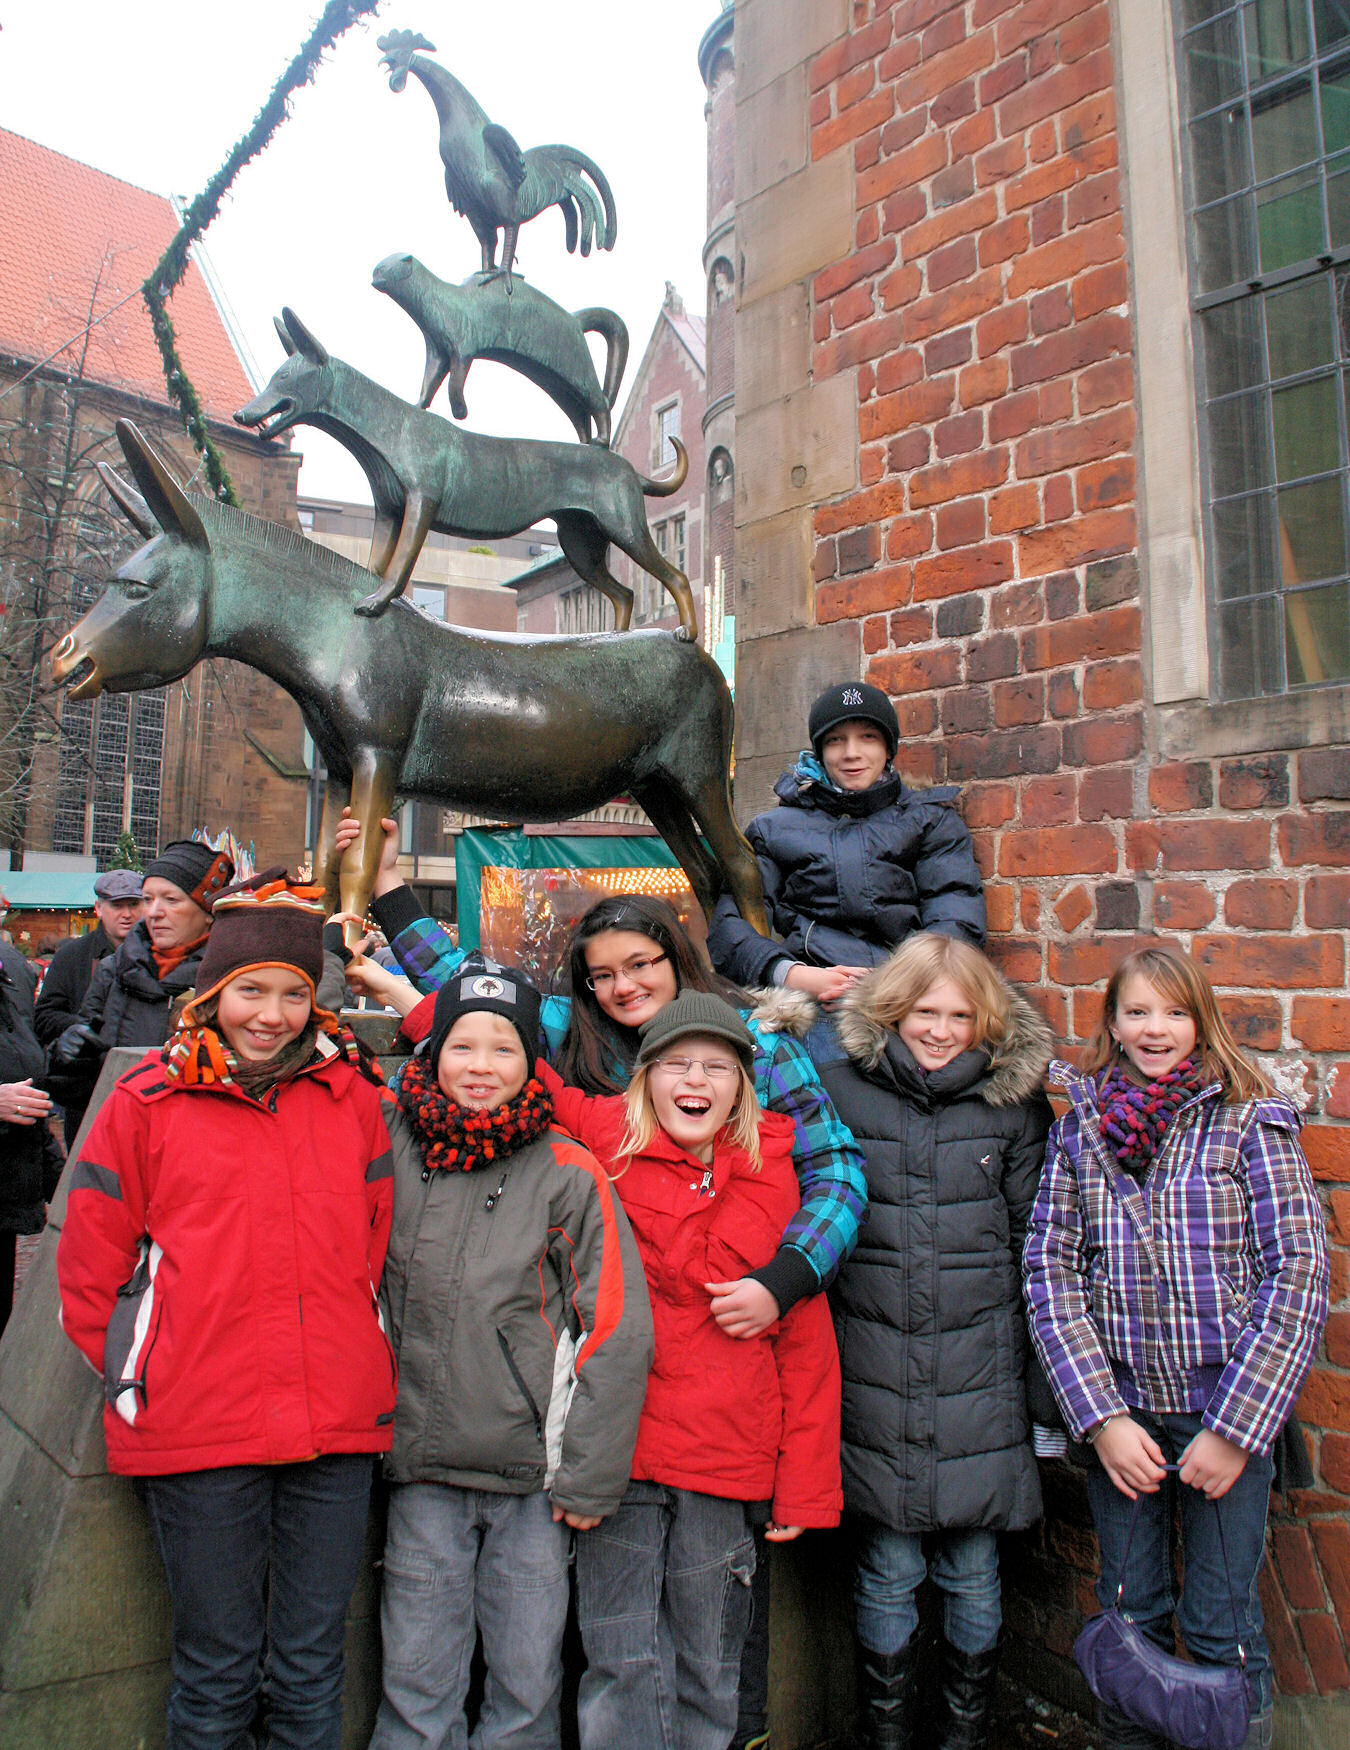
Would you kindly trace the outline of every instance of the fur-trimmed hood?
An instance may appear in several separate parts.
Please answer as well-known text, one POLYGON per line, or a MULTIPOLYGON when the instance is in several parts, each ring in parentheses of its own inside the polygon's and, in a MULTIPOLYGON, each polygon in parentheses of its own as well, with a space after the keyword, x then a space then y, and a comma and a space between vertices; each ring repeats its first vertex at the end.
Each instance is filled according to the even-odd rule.
POLYGON ((786 1035, 796 1039, 803 1039, 818 1019, 820 1011, 813 998, 804 992, 782 986, 747 990, 749 1018, 759 1030, 786 1035))
MULTIPOLYGON (((1007 996, 1008 1028, 980 1095, 990 1107, 1003 1107, 1018 1104, 1042 1086, 1053 1054, 1054 1038, 1051 1029, 1026 998, 998 974, 999 982, 1007 996)), ((891 1034, 875 1013, 876 986, 883 968, 877 968, 860 981, 841 1001, 835 1013, 839 1041, 849 1058, 865 1073, 879 1063, 891 1034)))

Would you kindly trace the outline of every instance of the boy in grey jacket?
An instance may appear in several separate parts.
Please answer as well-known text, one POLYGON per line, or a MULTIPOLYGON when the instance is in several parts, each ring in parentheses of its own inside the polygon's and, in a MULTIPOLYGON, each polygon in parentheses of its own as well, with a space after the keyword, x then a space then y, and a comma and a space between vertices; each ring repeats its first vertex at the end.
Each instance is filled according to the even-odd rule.
POLYGON ((382 1611, 384 1694, 370 1750, 465 1744, 464 1701, 476 1631, 481 1629, 488 1675, 475 1744, 557 1750, 570 1530, 591 1528, 616 1508, 626 1486, 652 1355, 652 1322, 641 1259, 604 1170, 582 1146, 552 1124, 551 1098, 532 1073, 539 1050, 539 995, 518 972, 470 955, 438 993, 428 1048, 403 1070, 389 1127, 394 1144, 395 1212, 383 1290, 399 1362, 399 1393, 388 1470, 392 1483, 382 1611))

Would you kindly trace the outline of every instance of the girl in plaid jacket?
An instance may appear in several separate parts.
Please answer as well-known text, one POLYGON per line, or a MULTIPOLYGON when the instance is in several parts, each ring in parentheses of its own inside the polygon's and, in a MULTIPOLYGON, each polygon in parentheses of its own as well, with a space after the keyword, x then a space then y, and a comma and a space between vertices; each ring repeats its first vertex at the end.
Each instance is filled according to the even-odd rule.
MULTIPOLYGON (((1182 1526, 1185 1574, 1175 1615, 1188 1651, 1198 1663, 1237 1666, 1243 1647, 1256 1704, 1247 1745, 1271 1744, 1270 1670, 1256 1590, 1272 1471, 1270 1451, 1306 1377, 1327 1311, 1328 1275, 1322 1213, 1298 1139, 1301 1118, 1239 1050, 1204 975, 1191 959, 1166 946, 1128 956, 1108 983, 1102 1020, 1079 1077, 1053 1065, 1070 1107, 1053 1128, 1025 1249, 1026 1292, 1032 1337, 1073 1437, 1091 1442, 1090 1498, 1102 1555, 1097 1596, 1105 1609, 1120 1586, 1134 1501, 1143 1497, 1123 1576, 1122 1610, 1158 1645, 1172 1651, 1175 1582, 1168 1542, 1175 1495, 1182 1526)), ((1105 1743, 1114 1750, 1162 1750, 1161 1742, 1113 1710, 1102 1708, 1105 1743)))

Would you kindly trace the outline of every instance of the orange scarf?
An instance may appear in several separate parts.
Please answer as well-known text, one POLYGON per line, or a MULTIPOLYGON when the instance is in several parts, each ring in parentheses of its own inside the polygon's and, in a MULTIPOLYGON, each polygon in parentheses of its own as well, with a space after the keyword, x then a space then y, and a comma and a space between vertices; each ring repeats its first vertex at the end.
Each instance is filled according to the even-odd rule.
POLYGON ((152 952, 157 974, 161 982, 191 954, 206 943, 210 929, 193 941, 161 952, 152 942, 152 952))

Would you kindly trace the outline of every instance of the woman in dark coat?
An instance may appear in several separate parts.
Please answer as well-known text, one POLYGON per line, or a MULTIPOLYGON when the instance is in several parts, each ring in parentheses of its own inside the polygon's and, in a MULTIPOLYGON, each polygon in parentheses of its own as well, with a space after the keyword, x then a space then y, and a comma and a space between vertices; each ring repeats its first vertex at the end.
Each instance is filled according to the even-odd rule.
POLYGON ((1001 1621, 996 1532, 1026 1528, 1040 1517, 1041 1501, 1026 1400, 1027 1343, 1020 1289, 1020 1255, 1052 1115, 1040 1085, 1051 1054, 1050 1030, 974 947, 946 937, 920 933, 846 996, 837 1013, 841 1060, 821 1066, 822 1081, 864 1152, 871 1212, 855 1254, 842 1268, 832 1294, 843 1375, 843 1470, 846 1508, 860 1520, 854 1606, 864 1662, 869 1739, 876 1750, 908 1750, 922 1719, 921 1743, 965 1750, 986 1744, 1001 1621), (945 1596, 940 1709, 922 1709, 916 1690, 916 1589, 928 1573, 945 1596))
POLYGON ((32 1027, 36 978, 26 958, 6 942, 0 942, 0 1332, 7 1322, 12 1305, 17 1235, 40 1233, 45 1223, 45 1202, 53 1194, 62 1166, 62 1153, 46 1122, 52 1103, 47 1094, 33 1085, 33 1078, 42 1076, 45 1055, 32 1027))

